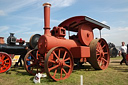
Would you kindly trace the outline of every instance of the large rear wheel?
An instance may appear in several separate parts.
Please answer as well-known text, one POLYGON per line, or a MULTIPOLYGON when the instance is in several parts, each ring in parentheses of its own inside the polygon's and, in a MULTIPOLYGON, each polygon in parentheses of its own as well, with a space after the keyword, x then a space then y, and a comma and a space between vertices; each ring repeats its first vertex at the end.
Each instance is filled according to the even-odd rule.
POLYGON ((37 49, 33 49, 35 50, 30 50, 26 55, 24 59, 24 64, 26 71, 30 74, 35 75, 36 73, 40 73, 44 72, 44 56, 43 56, 39 53, 37 49))
POLYGON ((89 63, 91 64, 94 69, 98 70, 102 70, 107 68, 109 64, 110 57, 108 45, 104 39, 102 38, 98 39, 96 39, 91 41, 90 46, 90 58, 88 58, 89 63))

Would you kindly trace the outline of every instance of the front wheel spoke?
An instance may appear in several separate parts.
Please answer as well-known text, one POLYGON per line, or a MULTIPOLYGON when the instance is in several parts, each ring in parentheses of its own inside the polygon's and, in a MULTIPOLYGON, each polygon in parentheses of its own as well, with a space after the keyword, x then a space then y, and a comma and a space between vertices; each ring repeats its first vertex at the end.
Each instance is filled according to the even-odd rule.
POLYGON ((3 69, 3 67, 0 67, 1 72, 3 69))
POLYGON ((67 52, 66 50, 63 57, 63 61, 65 59, 67 52))
POLYGON ((67 74, 67 73, 63 67, 62 69, 65 74, 66 76, 67 74))
POLYGON ((60 48, 58 51, 58 56, 60 59, 60 48))
POLYGON ((71 68, 71 66, 66 64, 65 62, 64 66, 71 68))
POLYGON ((53 50, 53 53, 58 60, 61 60, 59 58, 53 50))
POLYGON ((26 67, 31 67, 35 65, 33 64, 29 65, 26 67))
POLYGON ((7 65, 11 63, 8 62, 3 63, 7 65))
POLYGON ((60 79, 62 78, 63 71, 61 67, 60 79))
POLYGON ((4 60, 5 56, 3 54, 2 56, 2 60, 4 60))
POLYGON ((30 52, 31 57, 33 57, 35 61, 35 58, 30 52))
POLYGON ((40 66, 44 66, 44 62, 40 62, 39 66, 40 64, 40 66))
POLYGON ((49 67, 49 71, 50 71, 59 67, 59 65, 56 65, 50 68, 49 67))
POLYGON ((8 61, 10 59, 8 58, 3 61, 8 61))
POLYGON ((7 66, 3 65, 4 68, 7 68, 7 66))
POLYGON ((70 59, 70 57, 69 57, 64 60, 65 61, 71 60, 70 59))
POLYGON ((31 61, 31 59, 26 59, 26 61, 31 61))

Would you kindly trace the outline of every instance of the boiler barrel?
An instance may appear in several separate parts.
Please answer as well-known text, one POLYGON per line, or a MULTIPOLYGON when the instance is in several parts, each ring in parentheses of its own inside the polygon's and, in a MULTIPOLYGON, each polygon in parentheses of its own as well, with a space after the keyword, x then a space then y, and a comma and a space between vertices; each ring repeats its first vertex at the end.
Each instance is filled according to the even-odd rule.
POLYGON ((15 54, 19 55, 23 53, 26 53, 28 51, 24 48, 26 48, 26 46, 14 45, 0 44, 0 52, 5 52, 9 54, 15 54))
POLYGON ((66 38, 60 39, 53 36, 50 36, 44 35, 42 36, 41 36, 38 42, 38 48, 40 53, 42 54, 49 51, 51 48, 56 47, 64 47, 70 50, 72 46, 73 47, 76 47, 81 46, 80 43, 74 40, 64 39, 66 38))

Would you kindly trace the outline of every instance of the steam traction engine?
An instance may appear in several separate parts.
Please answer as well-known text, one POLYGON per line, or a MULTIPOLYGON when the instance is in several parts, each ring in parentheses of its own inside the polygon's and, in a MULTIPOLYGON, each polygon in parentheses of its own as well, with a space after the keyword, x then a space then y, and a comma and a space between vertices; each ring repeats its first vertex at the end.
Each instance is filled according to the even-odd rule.
POLYGON ((27 71, 29 73, 34 75, 39 72, 43 72, 45 71, 49 77, 56 81, 63 80, 69 77, 72 72, 74 64, 75 63, 79 62, 80 63, 87 62, 87 61, 91 64, 94 69, 98 70, 102 70, 107 68, 109 63, 110 58, 108 45, 104 39, 102 38, 98 39, 94 39, 93 36, 93 29, 97 28, 100 30, 103 28, 111 29, 108 26, 103 24, 88 17, 84 16, 78 16, 70 18, 58 25, 58 27, 53 27, 53 28, 50 32, 50 8, 51 4, 47 3, 45 3, 43 4, 44 8, 44 35, 43 35, 39 38, 38 45, 38 49, 31 50, 26 54, 25 59, 25 68, 27 71), (64 38, 66 34, 66 30, 68 31, 72 31, 77 33, 77 35, 73 35, 68 38, 70 39, 66 39, 64 38))
POLYGON ((7 71, 11 68, 12 64, 12 62, 17 62, 15 65, 19 65, 18 64, 18 59, 20 63, 20 67, 22 63, 21 59, 23 59, 26 54, 28 49, 34 49, 37 45, 38 40, 41 35, 37 34, 35 34, 32 36, 31 37, 29 42, 27 44, 27 41, 25 46, 24 44, 25 42, 26 41, 21 39, 23 38, 17 39, 16 38, 14 35, 14 33, 10 33, 10 35, 7 39, 7 45, 4 41, 4 37, 0 37, 0 73, 6 72, 7 71))
POLYGON ((14 59, 14 61, 18 61, 18 60, 21 54, 21 57, 24 57, 27 52, 26 48, 25 50, 26 46, 22 45, 26 42, 23 40, 21 39, 23 38, 17 39, 14 37, 14 33, 10 33, 10 35, 7 39, 7 45, 4 41, 4 37, 0 37, 0 73, 2 73, 8 71, 11 67, 12 63, 12 59, 14 59), (19 45, 16 45, 16 43, 19 43, 19 45))

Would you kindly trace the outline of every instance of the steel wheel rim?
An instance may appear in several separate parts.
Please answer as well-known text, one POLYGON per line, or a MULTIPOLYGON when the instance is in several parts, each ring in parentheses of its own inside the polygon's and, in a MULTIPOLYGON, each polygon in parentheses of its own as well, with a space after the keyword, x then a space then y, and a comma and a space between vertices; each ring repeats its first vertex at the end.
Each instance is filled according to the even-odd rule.
POLYGON ((72 72, 73 68, 73 64, 74 64, 72 55, 71 55, 70 51, 63 47, 57 47, 53 48, 47 53, 45 63, 45 70, 48 76, 54 80, 56 81, 63 80, 69 77, 72 72), (48 65, 52 63, 52 66, 48 65))
POLYGON ((25 68, 28 73, 34 75, 37 73, 41 73, 44 72, 44 57, 39 54, 37 50, 38 49, 33 49, 35 50, 31 50, 25 55, 24 62, 25 68))
POLYGON ((97 43, 96 49, 96 53, 97 61, 101 69, 106 69, 108 66, 110 57, 109 56, 109 51, 107 43, 102 39, 100 39, 97 43))
POLYGON ((0 73, 2 73, 8 71, 11 67, 12 63, 12 59, 11 58, 7 53, 1 52, 0 53, 0 73))

